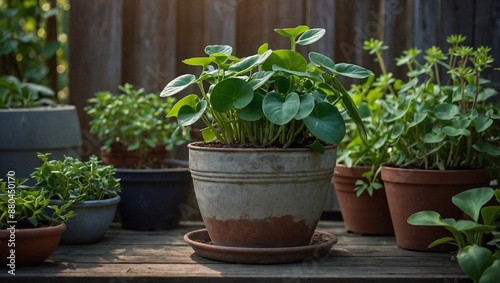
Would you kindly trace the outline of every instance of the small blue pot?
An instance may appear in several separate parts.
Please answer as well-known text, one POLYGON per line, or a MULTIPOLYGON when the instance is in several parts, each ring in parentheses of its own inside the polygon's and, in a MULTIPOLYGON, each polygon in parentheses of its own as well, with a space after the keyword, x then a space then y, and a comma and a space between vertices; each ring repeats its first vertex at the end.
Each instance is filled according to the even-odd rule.
MULTIPOLYGON (((67 227, 66 231, 62 235, 60 244, 89 244, 99 242, 104 236, 113 220, 118 204, 120 201, 120 195, 113 198, 101 200, 85 201, 81 203, 71 205, 68 209, 74 211, 77 215, 65 222, 67 227)), ((63 201, 59 200, 50 200, 51 205, 61 205, 63 201)))

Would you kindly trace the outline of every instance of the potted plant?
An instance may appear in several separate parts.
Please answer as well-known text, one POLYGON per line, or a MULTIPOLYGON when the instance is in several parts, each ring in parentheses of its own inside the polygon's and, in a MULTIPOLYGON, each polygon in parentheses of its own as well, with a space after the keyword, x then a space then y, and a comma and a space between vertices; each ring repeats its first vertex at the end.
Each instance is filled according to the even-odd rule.
POLYGON ((188 130, 176 131, 178 125, 170 118, 166 117, 175 102, 175 98, 160 99, 158 95, 153 93, 145 94, 143 89, 135 89, 130 83, 119 87, 121 94, 115 94, 105 91, 96 93, 96 97, 89 99, 89 105, 84 109, 90 117, 89 125, 91 133, 95 134, 102 143, 101 154, 104 163, 114 165, 122 186, 121 199, 119 207, 120 220, 124 228, 138 230, 155 230, 172 228, 178 225, 180 216, 179 206, 185 201, 191 187, 191 178, 187 166, 182 161, 171 158, 165 162, 169 152, 173 152, 175 146, 181 145, 190 139, 188 130))
POLYGON ((420 211, 413 214, 408 218, 408 223, 412 225, 433 226, 442 227, 449 231, 451 235, 449 236, 434 240, 428 247, 444 244, 450 244, 454 246, 458 249, 456 259, 462 270, 475 282, 494 282, 499 279, 500 271, 500 221, 500 190, 487 187, 471 189, 460 193, 452 197, 452 203, 462 211, 467 218, 458 220, 451 218, 442 218, 438 212, 434 211, 420 211), (485 247, 485 243, 492 246, 491 250, 485 247), (488 240, 485 236, 491 236, 488 240))
POLYGON ((198 85, 201 96, 190 94, 178 101, 168 115, 176 117, 181 126, 188 126, 201 119, 206 127, 202 131, 205 142, 192 143, 188 145, 190 166, 197 202, 211 241, 218 246, 268 248, 306 245, 313 234, 321 214, 335 164, 336 145, 345 135, 345 123, 337 103, 343 104, 345 112, 361 124, 361 120, 352 99, 339 81, 338 76, 365 78, 373 74, 369 71, 356 65, 335 63, 329 58, 314 51, 308 54, 309 61, 296 51, 296 45, 309 45, 320 39, 326 32, 322 29, 300 26, 293 28, 275 29, 277 33, 288 38, 291 44, 291 49, 271 50, 267 44, 260 45, 257 54, 241 58, 233 56, 231 45, 210 45, 205 48, 207 56, 187 59, 183 63, 203 68, 199 77, 191 74, 182 75, 169 82, 161 93, 162 97, 174 95, 192 85, 198 85))
MULTIPOLYGON (((7 134, 0 135, 0 177, 5 178, 7 172, 14 171, 18 177, 29 178, 30 173, 42 163, 36 156, 36 152, 52 152, 54 157, 61 158, 65 155, 78 157, 81 140, 80 126, 75 106, 58 104, 58 100, 53 90, 47 87, 48 83, 46 60, 54 56, 59 46, 58 41, 49 41, 39 37, 37 33, 38 29, 28 27, 34 27, 43 26, 47 18, 54 14, 54 9, 46 10, 36 6, 19 1, 9 1, 1 3, 2 9, 0 16, 0 76, 0 121, 6 121, 0 124, 0 131, 7 134)), ((26 184, 33 184, 34 180, 28 180, 26 184)))
MULTIPOLYGON (((481 76, 485 70, 489 68, 493 59, 489 53, 491 49, 483 46, 476 49, 462 44, 466 38, 457 34, 447 37, 451 47, 446 55, 439 47, 432 47, 426 50, 422 63, 418 58, 421 51, 412 47, 396 60, 398 65, 404 65, 409 69, 407 81, 400 84, 396 99, 392 101, 392 107, 387 109, 391 114, 386 123, 393 123, 391 136, 393 140, 390 153, 390 163, 382 168, 381 175, 385 187, 398 246, 406 249, 427 251, 429 242, 438 237, 435 233, 443 233, 440 229, 433 227, 417 227, 409 225, 406 220, 412 213, 423 210, 435 210, 445 217, 458 218, 462 213, 446 201, 456 194, 472 187, 488 186, 491 179, 498 178, 500 161, 500 107, 492 97, 498 93, 487 86, 488 81, 481 76)), ((448 250, 448 246, 439 246, 432 250, 448 250)))
POLYGON ((49 160, 49 154, 38 154, 38 158, 43 162, 31 175, 37 182, 35 187, 41 190, 49 191, 52 195, 51 203, 60 206, 70 204, 70 208, 76 213, 75 217, 66 222, 67 230, 62 234, 61 244, 86 244, 98 242, 103 238, 113 220, 120 197, 120 182, 115 176, 115 169, 111 166, 103 166, 96 156, 91 156, 88 161, 81 161, 72 157, 66 157, 62 160, 49 160))
POLYGON ((346 121, 347 134, 343 143, 339 144, 337 163, 333 177, 334 186, 345 226, 347 231, 367 235, 390 235, 394 233, 384 188, 380 175, 381 167, 390 157, 387 149, 391 142, 392 124, 385 121, 390 115, 386 109, 391 107, 390 102, 394 99, 395 93, 398 88, 397 81, 390 72, 387 72, 381 52, 388 47, 380 41, 373 39, 364 43, 364 49, 375 55, 380 65, 381 73, 378 77, 370 77, 365 83, 351 86, 350 93, 358 108, 365 127, 366 134, 365 136, 351 118, 346 121))
POLYGON ((64 222, 73 216, 73 211, 67 211, 69 204, 61 205, 63 206, 50 205, 50 192, 22 186, 20 180, 15 178, 15 172, 9 171, 7 174, 7 182, 0 182, 0 222, 0 264, 9 268, 9 273, 15 275, 16 266, 22 266, 33 265, 41 263, 52 254, 59 244, 62 233, 66 230, 66 226, 64 222))

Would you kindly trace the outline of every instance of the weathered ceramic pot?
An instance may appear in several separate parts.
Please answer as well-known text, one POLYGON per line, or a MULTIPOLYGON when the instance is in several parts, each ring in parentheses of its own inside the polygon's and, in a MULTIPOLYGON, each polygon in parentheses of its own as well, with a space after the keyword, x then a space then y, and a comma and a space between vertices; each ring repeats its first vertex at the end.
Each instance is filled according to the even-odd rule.
POLYGON ((439 245, 429 250, 428 245, 437 239, 444 237, 451 236, 450 232, 441 227, 416 226, 408 224, 407 220, 410 215, 419 211, 429 210, 436 211, 444 218, 463 219, 463 212, 453 204, 451 200, 453 196, 468 189, 490 185, 491 176, 487 170, 423 170, 383 167, 381 173, 385 188, 392 220, 395 232, 396 242, 399 247, 410 250, 443 252, 457 250, 454 245, 439 245))
POLYGON ((223 148, 203 147, 193 143, 189 145, 189 162, 195 193, 202 216, 210 237, 215 245, 239 247, 287 247, 307 245, 314 232, 322 212, 331 180, 336 158, 336 147, 327 147, 325 155, 306 149, 266 149, 244 148, 223 148))
POLYGON ((355 191, 356 181, 363 179, 362 174, 370 170, 369 166, 357 166, 350 168, 342 164, 337 164, 333 177, 333 181, 346 230, 354 233, 368 235, 393 235, 394 233, 384 188, 374 190, 372 197, 367 192, 363 192, 358 198, 355 191))
MULTIPOLYGON (((76 215, 68 220, 66 223, 67 229, 63 234, 61 240, 61 244, 89 244, 99 242, 105 235, 115 215, 118 203, 120 202, 120 196, 116 196, 110 199, 86 201, 71 205, 69 209, 73 211, 76 215)), ((59 200, 51 200, 50 203, 54 205, 61 206, 63 203, 59 200)))
POLYGON ((12 263, 16 266, 27 266, 39 264, 49 257, 58 246, 62 235, 66 228, 65 223, 58 224, 60 225, 39 228, 21 229, 15 229, 15 247, 9 247, 8 242, 9 238, 11 238, 11 231, 7 229, 0 229, 0 264, 4 267, 12 263), (14 261, 9 260, 11 248, 15 250, 15 257, 14 261))

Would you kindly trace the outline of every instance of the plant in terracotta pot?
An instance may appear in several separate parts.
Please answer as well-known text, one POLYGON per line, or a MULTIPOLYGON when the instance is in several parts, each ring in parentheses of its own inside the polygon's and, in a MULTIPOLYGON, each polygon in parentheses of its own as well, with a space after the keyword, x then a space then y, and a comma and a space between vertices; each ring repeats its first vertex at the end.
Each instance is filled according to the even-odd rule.
POLYGON ((96 134, 103 144, 101 148, 101 157, 105 164, 114 165, 122 187, 121 200, 119 207, 120 220, 124 228, 139 230, 155 230, 172 228, 178 225, 180 216, 179 206, 185 201, 191 187, 191 181, 188 167, 180 160, 166 159, 176 146, 186 143, 190 138, 188 129, 180 129, 175 121, 167 116, 176 98, 162 99, 157 94, 151 93, 146 94, 143 89, 135 89, 130 83, 119 87, 121 94, 113 94, 109 92, 98 92, 95 97, 89 100, 89 105, 84 109, 90 117, 89 125, 91 133, 96 134))
MULTIPOLYGON (((498 177, 500 161, 500 107, 492 97, 497 95, 496 91, 487 87, 488 81, 481 76, 493 61, 489 48, 483 46, 476 49, 462 44, 466 38, 457 34, 447 37, 450 47, 446 54, 439 47, 432 47, 426 50, 422 60, 417 59, 421 51, 415 48, 405 51, 401 57, 397 59, 397 64, 406 66, 409 71, 407 80, 401 84, 391 108, 386 109, 391 113, 386 123, 393 123, 391 136, 393 140, 390 155, 390 166, 383 166, 381 173, 387 195, 398 246, 409 249, 426 251, 429 243, 438 236, 432 233, 445 233, 438 228, 410 226, 406 221, 409 216, 415 212, 423 210, 435 210, 445 217, 458 218, 462 213, 447 201, 454 195, 464 190, 475 187, 488 186, 491 180, 498 177)), ((450 247, 441 246, 436 248, 446 249, 450 247)))
POLYGON ((189 126, 200 119, 206 126, 202 131, 205 142, 189 143, 189 164, 199 207, 210 238, 216 246, 269 248, 307 245, 313 234, 322 211, 335 163, 336 149, 334 145, 340 142, 345 134, 345 123, 337 104, 342 104, 345 114, 351 116, 357 123, 362 124, 357 108, 338 77, 367 78, 373 73, 355 65, 334 62, 326 56, 315 52, 308 53, 308 60, 295 50, 298 45, 309 45, 320 39, 326 30, 301 26, 293 28, 275 29, 277 33, 290 39, 291 49, 271 50, 266 43, 261 45, 256 54, 242 58, 235 57, 231 45, 210 45, 205 48, 206 57, 197 57, 184 60, 187 65, 202 67, 201 75, 197 76, 190 74, 182 75, 169 82, 160 95, 169 97, 193 85, 198 86, 200 94, 190 94, 178 101, 168 115, 175 116, 181 126, 189 126))
POLYGON ((115 178, 115 169, 111 166, 102 165, 96 156, 91 156, 88 161, 81 161, 72 157, 66 157, 62 160, 49 160, 49 154, 41 154, 37 156, 44 162, 31 175, 36 181, 35 188, 48 191, 52 194, 51 204, 62 206, 70 203, 70 208, 76 213, 75 217, 66 222, 67 230, 62 234, 61 244, 88 244, 100 241, 107 231, 115 215, 117 206, 120 201, 120 186, 119 179, 115 178))
MULTIPOLYGON (((45 61, 54 56, 59 47, 59 43, 39 36, 37 27, 44 26, 47 19, 53 16, 57 8, 47 10, 41 8, 37 2, 13 1, 2 1, 0 17, 0 76, 0 121, 9 121, 0 123, 0 132, 10 134, 0 135, 0 177, 5 178, 7 172, 14 171, 18 177, 27 178, 34 168, 40 165, 40 161, 36 156, 36 152, 51 152, 60 159, 65 155, 78 157, 81 140, 80 126, 75 106, 58 104, 58 99, 53 90, 48 87, 47 66, 45 61)), ((26 184, 32 185, 34 181, 29 179, 26 184)))
POLYGON ((52 254, 59 244, 62 234, 66 228, 65 222, 74 215, 73 211, 67 210, 70 204, 66 204, 59 206, 50 204, 50 192, 23 186, 19 179, 17 179, 14 171, 7 172, 7 182, 0 182, 0 222, 0 264, 9 268, 9 273, 15 275, 16 266, 22 266, 33 265, 41 263, 52 254))
POLYGON ((364 49, 375 55, 380 65, 381 73, 378 77, 370 77, 365 83, 351 86, 350 93, 358 108, 365 127, 366 135, 362 133, 356 122, 351 119, 346 120, 347 134, 343 143, 339 144, 337 163, 333 177, 333 181, 346 229, 351 232, 368 235, 389 235, 394 233, 384 188, 380 175, 382 164, 388 161, 392 129, 393 124, 385 121, 391 115, 386 109, 390 108, 400 81, 395 79, 391 73, 386 71, 382 55, 383 50, 387 48, 378 40, 365 41, 364 49))

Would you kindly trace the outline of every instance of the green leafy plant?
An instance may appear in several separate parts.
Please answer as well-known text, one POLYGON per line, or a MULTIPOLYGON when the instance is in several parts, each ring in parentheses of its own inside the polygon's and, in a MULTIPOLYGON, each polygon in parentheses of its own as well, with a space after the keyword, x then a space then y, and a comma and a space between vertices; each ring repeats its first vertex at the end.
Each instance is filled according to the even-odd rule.
POLYGON ((57 4, 47 9, 42 8, 40 1, 1 1, 0 6, 0 73, 2 77, 0 83, 0 108, 36 107, 42 105, 51 105, 57 103, 57 98, 51 90, 46 89, 45 85, 49 84, 48 77, 49 70, 47 66, 47 60, 56 55, 56 51, 60 48, 60 43, 55 40, 47 40, 44 35, 47 18, 54 17, 58 12, 57 4))
POLYGON ((366 78, 373 74, 369 71, 356 65, 341 63, 336 64, 327 56, 314 52, 310 52, 307 61, 296 49, 297 45, 309 45, 320 39, 326 33, 324 29, 300 26, 293 28, 275 29, 277 33, 290 39, 291 49, 269 50, 267 42, 259 47, 257 54, 242 58, 232 55, 233 47, 225 45, 209 45, 204 50, 208 56, 191 58, 182 61, 186 64, 203 68, 199 77, 192 74, 181 75, 167 84, 160 96, 171 96, 180 92, 192 85, 198 86, 201 96, 190 94, 179 100, 168 114, 169 117, 176 117, 181 126, 189 126, 201 119, 207 128, 201 130, 205 141, 216 141, 228 145, 263 147, 302 147, 307 146, 319 151, 324 151, 323 143, 336 144, 342 140, 345 134, 345 123, 337 104, 342 104, 347 114, 357 122, 359 127, 363 127, 357 108, 350 96, 340 82, 337 76, 345 76, 353 78, 366 78))
MULTIPOLYGON (((471 189, 460 193, 452 197, 452 202, 466 214, 471 219, 456 220, 452 218, 442 218, 439 213, 432 211, 422 211, 412 214, 408 219, 408 223, 412 225, 433 226, 438 226, 443 227, 452 233, 452 237, 445 237, 436 240, 429 245, 429 248, 446 243, 456 245, 459 250, 471 245, 482 245, 484 235, 494 232, 498 232, 498 227, 499 223, 495 223, 500 217, 500 189, 493 190, 489 187, 471 189), (485 206, 494 196, 499 204, 491 206, 485 206)), ((491 244, 498 244, 500 239, 498 237, 489 242, 491 244)))
POLYGON ((486 86, 490 82, 481 76, 490 67, 494 59, 490 54, 491 48, 483 46, 476 49, 462 44, 466 38, 460 35, 452 35, 447 38, 450 47, 447 53, 435 46, 428 49, 421 55, 422 51, 416 48, 408 49, 397 61, 397 65, 408 68, 407 81, 401 84, 397 93, 397 98, 391 108, 386 109, 392 115, 384 121, 394 124, 390 138, 394 140, 390 156, 391 165, 399 167, 441 170, 496 167, 496 172, 500 172, 498 167, 500 163, 500 105, 491 98, 498 93, 493 89, 486 86))
POLYGON ((44 106, 52 106, 57 103, 52 99, 55 95, 51 89, 43 85, 19 81, 15 76, 7 76, 5 77, 0 77, 0 108, 26 108, 44 106))
POLYGON ((179 135, 178 126, 172 119, 167 117, 167 113, 171 110, 176 100, 175 98, 162 99, 155 93, 145 94, 143 89, 134 89, 133 85, 129 84, 125 84, 119 87, 121 94, 113 94, 107 91, 103 92, 98 92, 94 98, 89 99, 89 105, 85 107, 85 111, 90 117, 90 132, 96 135, 101 140, 106 151, 110 153, 112 144, 117 143, 125 145, 129 151, 138 150, 141 154, 141 160, 137 167, 148 167, 150 162, 149 154, 151 149, 158 146, 165 146, 167 151, 172 151, 175 146, 181 145, 190 140, 189 129, 183 129, 179 135))
POLYGON ((81 161, 72 157, 65 157, 64 160, 48 160, 49 154, 47 153, 43 154, 39 153, 38 157, 42 160, 43 164, 34 171, 30 176, 36 180, 35 187, 43 191, 50 191, 52 198, 56 198, 66 202, 77 203, 90 200, 98 200, 116 197, 120 191, 120 186, 119 179, 115 178, 115 169, 111 165, 103 166, 96 156, 91 156, 88 161, 81 161))
POLYGON ((390 147, 392 141, 391 136, 393 129, 393 123, 387 123, 386 120, 390 118, 390 112, 386 110, 393 107, 393 103, 397 98, 395 91, 400 88, 401 81, 394 78, 392 73, 387 72, 382 55, 382 51, 388 48, 379 40, 372 39, 364 43, 364 49, 375 55, 381 69, 381 73, 378 77, 372 76, 365 83, 352 86, 349 92, 358 108, 362 120, 365 127, 366 136, 353 119, 347 119, 346 124, 347 134, 343 143, 339 144, 337 162, 344 163, 347 167, 360 166, 369 166, 372 168, 362 175, 366 180, 361 179, 356 181, 356 186, 355 190, 358 197, 365 191, 371 196, 374 190, 384 188, 380 179, 381 166, 387 162, 389 158, 389 153, 387 149, 390 147))
POLYGON ((500 251, 498 251, 494 254, 487 248, 474 244, 475 245, 468 246, 460 250, 457 255, 457 260, 460 267, 474 282, 485 283, 496 283, 500 277, 500 251))
POLYGON ((49 191, 36 189, 23 186, 17 179, 15 188, 7 188, 6 182, 0 182, 0 229, 4 229, 10 227, 9 221, 16 221, 15 225, 16 229, 23 228, 33 228, 57 225, 62 222, 66 221, 74 215, 73 211, 67 211, 71 203, 67 203, 61 206, 53 205, 49 205, 51 194, 49 191))

